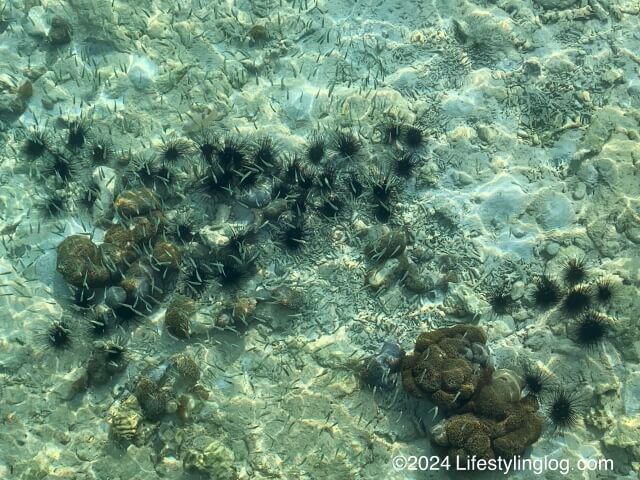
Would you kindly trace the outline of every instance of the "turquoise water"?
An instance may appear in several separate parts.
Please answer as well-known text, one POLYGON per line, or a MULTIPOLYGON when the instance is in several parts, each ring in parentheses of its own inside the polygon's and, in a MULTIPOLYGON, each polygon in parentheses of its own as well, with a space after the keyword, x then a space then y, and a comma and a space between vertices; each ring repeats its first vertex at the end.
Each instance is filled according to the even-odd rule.
POLYGON ((471 2, 319 1, 14 1, 0 2, 0 320, 0 409, 4 432, 0 440, 0 478, 146 479, 161 478, 303 479, 537 478, 637 478, 639 461, 638 245, 640 238, 638 166, 638 8, 634 2, 522 1, 471 2))

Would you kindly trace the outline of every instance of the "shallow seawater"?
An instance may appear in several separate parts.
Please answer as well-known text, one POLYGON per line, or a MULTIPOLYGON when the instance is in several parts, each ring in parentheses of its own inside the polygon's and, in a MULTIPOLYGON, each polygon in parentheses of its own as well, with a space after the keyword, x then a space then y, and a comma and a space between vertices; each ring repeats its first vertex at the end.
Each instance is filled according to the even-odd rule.
POLYGON ((637 2, 622 0, 373 1, 277 0, 237 1, 0 0, 0 419, 0 479, 419 479, 460 478, 633 479, 640 470, 640 345, 638 319, 640 272, 640 94, 637 2))

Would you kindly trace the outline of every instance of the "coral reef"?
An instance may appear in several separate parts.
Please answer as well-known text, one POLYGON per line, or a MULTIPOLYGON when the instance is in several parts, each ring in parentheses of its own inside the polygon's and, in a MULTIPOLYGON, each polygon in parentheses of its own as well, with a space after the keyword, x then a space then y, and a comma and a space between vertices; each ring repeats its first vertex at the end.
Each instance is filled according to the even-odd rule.
POLYGON ((487 365, 486 336, 480 327, 469 325, 458 325, 421 334, 416 341, 414 351, 403 358, 401 363, 402 381, 404 389, 410 394, 419 398, 429 398, 445 410, 455 411, 472 398, 480 383, 490 376, 493 371, 487 365))
POLYGON ((507 369, 493 370, 487 357, 486 336, 482 329, 476 326, 458 325, 421 334, 416 341, 414 352, 405 356, 401 362, 403 385, 408 394, 431 400, 444 409, 446 418, 431 428, 431 440, 443 449, 443 455, 452 458, 459 457, 463 459, 473 456, 488 460, 500 456, 506 458, 524 454, 525 449, 537 441, 542 434, 544 422, 538 412, 539 406, 537 398, 533 395, 521 395, 524 387, 523 380, 514 372, 507 369))
POLYGON ((73 235, 64 239, 58 247, 57 271, 62 275, 67 282, 74 286, 79 288, 88 287, 98 287, 105 286, 110 278, 109 270, 105 267, 100 250, 87 235, 73 235))

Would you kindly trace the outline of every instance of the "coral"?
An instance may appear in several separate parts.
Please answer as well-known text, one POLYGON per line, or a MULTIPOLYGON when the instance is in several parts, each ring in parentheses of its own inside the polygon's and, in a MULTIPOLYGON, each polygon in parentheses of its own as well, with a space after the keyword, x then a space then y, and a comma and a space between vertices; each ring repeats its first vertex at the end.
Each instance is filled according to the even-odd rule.
POLYGON ((57 260, 56 269, 64 278, 69 283, 74 286, 79 288, 86 287, 98 287, 106 285, 110 277, 108 269, 104 266, 99 248, 93 243, 89 237, 82 235, 71 235, 63 240, 59 245, 57 249, 57 260))
POLYGON ((537 412, 538 408, 537 401, 532 397, 526 397, 508 403, 503 414, 504 419, 499 420, 474 413, 466 413, 459 415, 455 415, 439 423, 431 429, 431 435, 434 442, 441 447, 445 447, 447 456, 464 458, 474 456, 484 459, 489 459, 499 457, 508 458, 523 454, 526 449, 540 438, 543 428, 543 420, 537 412))
POLYGON ((414 352, 405 356, 401 364, 403 386, 408 393, 420 398, 429 398, 446 410, 456 410, 473 396, 482 378, 490 374, 490 369, 474 362, 474 353, 472 347, 476 345, 484 346, 486 339, 484 332, 478 327, 470 325, 458 325, 421 334, 416 341, 414 352))
POLYGON ((135 396, 141 408, 145 418, 153 421, 158 420, 167 412, 168 403, 171 397, 171 393, 167 389, 163 388, 150 378, 142 376, 139 380, 136 386, 135 392, 135 396))
POLYGON ((470 402, 464 406, 464 410, 469 410, 483 417, 492 418, 500 420, 504 418, 513 403, 519 401, 522 388, 522 380, 512 371, 505 369, 500 369, 493 373, 490 382, 482 386, 470 402))
POLYGON ((175 245, 169 242, 161 241, 155 244, 153 248, 152 258, 155 266, 172 271, 177 271, 181 260, 181 253, 175 245))
POLYGON ((122 191, 115 200, 115 204, 116 211, 121 217, 126 218, 134 217, 147 214, 153 210, 159 210, 160 206, 158 198, 153 191, 147 188, 142 188, 142 189, 122 191))
POLYGON ((527 447, 536 442, 542 433, 543 421, 538 412, 538 401, 534 395, 522 397, 523 381, 515 372, 506 369, 494 370, 488 364, 486 349, 486 336, 480 327, 469 325, 458 325, 421 334, 416 341, 414 352, 403 357, 400 363, 404 388, 412 395, 433 400, 449 417, 433 427, 431 431, 432 442, 445 448, 444 456, 465 458, 471 456, 487 459, 503 456, 522 455, 527 447))
POLYGON ((189 338, 190 332, 190 320, 197 310, 195 302, 190 298, 186 296, 177 294, 173 298, 167 308, 165 315, 165 326, 170 334, 178 338, 189 338))
POLYGON ((201 375, 201 371, 199 366, 192 356, 186 353, 182 353, 176 355, 171 358, 171 364, 181 382, 187 387, 193 387, 198 381, 201 375))

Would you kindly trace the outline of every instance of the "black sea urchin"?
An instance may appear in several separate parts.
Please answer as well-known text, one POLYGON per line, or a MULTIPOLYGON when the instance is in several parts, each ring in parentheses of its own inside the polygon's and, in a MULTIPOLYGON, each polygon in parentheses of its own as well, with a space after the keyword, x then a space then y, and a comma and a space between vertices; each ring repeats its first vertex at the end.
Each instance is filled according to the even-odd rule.
POLYGON ((273 138, 266 136, 259 139, 255 147, 253 154, 253 164, 260 172, 269 171, 274 171, 279 162, 279 157, 281 152, 278 143, 273 138))
POLYGON ((333 148, 340 158, 345 159, 352 159, 359 153, 362 147, 362 144, 357 136, 353 133, 349 131, 339 131, 335 133, 333 141, 333 148))
POLYGON ((404 129, 404 133, 403 138, 405 145, 409 148, 414 150, 419 148, 423 145, 424 141, 424 132, 420 127, 416 126, 406 126, 404 129))
POLYGON ((588 278, 587 262, 585 257, 581 256, 582 257, 570 257, 564 261, 562 269, 562 276, 565 282, 569 285, 575 285, 583 282, 588 278))
POLYGON ((80 149, 85 145, 89 131, 89 127, 86 122, 82 119, 77 119, 70 122, 68 126, 67 141, 67 147, 73 150, 80 149))
POLYGON ((93 165, 105 165, 109 163, 114 153, 113 143, 109 137, 105 136, 99 136, 91 141, 87 154, 89 159, 93 165))
POLYGON ((64 184, 68 183, 74 179, 78 172, 78 166, 76 161, 60 152, 51 152, 50 156, 45 163, 43 169, 44 176, 53 176, 60 182, 64 184))
POLYGON ((506 285, 500 285, 488 295, 488 302, 496 315, 506 315, 511 313, 514 309, 515 303, 511 295, 510 288, 506 285))
POLYGON ((545 410, 548 418, 551 423, 553 430, 565 431, 576 426, 581 416, 580 412, 584 405, 584 399, 574 390, 569 391, 562 387, 556 387, 553 391, 545 410))
POLYGON ((536 364, 528 360, 522 361, 522 376, 524 383, 524 394, 531 395, 539 397, 546 393, 553 384, 554 377, 551 373, 543 369, 536 364))
POLYGON ((159 148, 160 156, 164 164, 172 165, 180 161, 192 151, 192 145, 188 140, 172 136, 168 138, 162 138, 159 148))
POLYGON ((577 344, 584 348, 590 349, 594 348, 604 340, 611 330, 613 324, 610 318, 600 312, 588 311, 580 316, 570 328, 570 332, 573 339, 577 344))
POLYGON ((283 214, 278 223, 279 229, 279 234, 281 242, 288 250, 296 251, 303 247, 306 243, 305 238, 307 234, 306 223, 304 215, 300 213, 295 214, 290 212, 285 213, 287 214, 283 214))
POLYGON ((393 144, 400 139, 402 132, 403 126, 401 122, 397 120, 390 120, 381 125, 379 128, 383 142, 389 144, 393 144))
POLYGON ((594 286, 595 290, 595 297, 599 303, 604 304, 608 304, 612 302, 615 298, 617 293, 617 285, 612 278, 605 277, 597 280, 594 286))
POLYGON ((243 166, 247 163, 249 152, 249 146, 247 140, 243 138, 230 135, 226 135, 223 139, 222 144, 218 149, 216 153, 217 162, 217 166, 224 172, 238 171, 243 166))
POLYGON ((323 135, 318 132, 315 132, 308 138, 306 146, 305 155, 306 160, 313 164, 318 165, 325 159, 326 155, 326 139, 323 135))
POLYGON ((36 205, 42 214, 46 217, 58 217, 66 211, 68 207, 68 196, 60 190, 54 190, 46 193, 38 200, 36 205))
POLYGON ((573 316, 581 313, 589 309, 592 303, 592 289, 587 284, 580 284, 582 285, 577 285, 570 289, 563 298, 561 304, 562 310, 566 313, 573 316))
POLYGON ((73 343, 73 339, 72 330, 67 321, 60 319, 62 320, 54 320, 44 331, 39 334, 39 336, 44 345, 44 347, 53 349, 55 351, 62 351, 70 349, 73 343))
POLYGON ((204 130, 194 137, 194 141, 201 158, 206 165, 212 166, 214 162, 215 156, 217 149, 215 141, 215 138, 211 132, 207 130, 204 130))
POLYGON ((394 161, 393 166, 395 172, 398 176, 402 177, 407 178, 412 176, 416 168, 420 163, 422 159, 419 155, 414 152, 406 151, 408 152, 401 152, 400 156, 394 161))
POLYGON ((532 295, 534 303, 540 308, 547 309, 557 304, 562 297, 562 289, 556 280, 546 275, 541 275, 535 279, 534 284, 535 282, 533 293, 532 295))
POLYGON ((26 133, 24 142, 21 150, 30 158, 37 158, 43 155, 49 148, 49 136, 46 130, 38 128, 32 128, 26 133))

